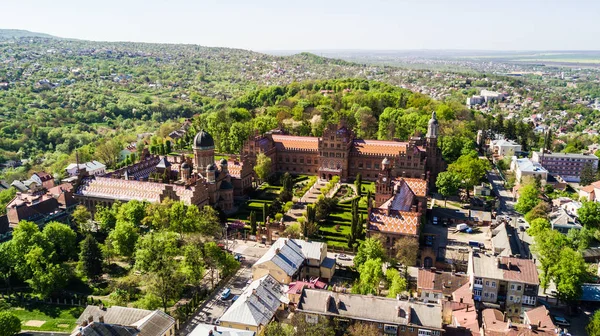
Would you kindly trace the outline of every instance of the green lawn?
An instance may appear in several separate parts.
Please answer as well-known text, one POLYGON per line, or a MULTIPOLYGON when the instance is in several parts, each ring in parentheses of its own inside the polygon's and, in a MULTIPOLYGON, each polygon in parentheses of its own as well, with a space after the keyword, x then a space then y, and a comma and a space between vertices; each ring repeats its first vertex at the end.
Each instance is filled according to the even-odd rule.
MULTIPOLYGON (((352 216, 351 215, 351 204, 338 204, 325 221, 320 227, 319 232, 319 236, 322 235, 324 241, 329 245, 327 246, 348 248, 348 241, 347 237, 350 233, 350 228, 352 216), (339 231, 335 229, 336 225, 340 225, 339 231)), ((366 209, 360 208, 359 212, 366 217, 366 209)))
POLYGON ((375 182, 363 182, 362 185, 362 195, 365 195, 369 192, 367 191, 371 191, 371 194, 374 195, 375 193, 375 182))
POLYGON ((50 305, 38 303, 17 306, 15 305, 8 309, 17 316, 23 322, 22 330, 43 331, 50 331, 71 332, 76 326, 76 320, 82 313, 85 307, 77 307, 50 305), (40 327, 26 326, 25 323, 31 320, 47 321, 40 327))

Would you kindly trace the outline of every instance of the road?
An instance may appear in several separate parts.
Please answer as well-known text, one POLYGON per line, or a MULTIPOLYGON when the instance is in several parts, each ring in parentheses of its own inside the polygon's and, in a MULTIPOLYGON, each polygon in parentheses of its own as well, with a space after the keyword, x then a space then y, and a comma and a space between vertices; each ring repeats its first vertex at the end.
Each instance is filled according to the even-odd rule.
POLYGON ((215 290, 196 311, 192 317, 187 322, 183 324, 178 332, 179 335, 187 335, 200 323, 214 324, 224 313, 231 305, 233 297, 242 293, 249 283, 252 278, 252 274, 251 267, 268 249, 265 245, 254 242, 245 242, 241 240, 230 241, 229 247, 236 253, 239 253, 245 257, 239 270, 226 283, 215 290), (231 293, 225 301, 220 298, 221 293, 224 288, 231 288, 231 293))

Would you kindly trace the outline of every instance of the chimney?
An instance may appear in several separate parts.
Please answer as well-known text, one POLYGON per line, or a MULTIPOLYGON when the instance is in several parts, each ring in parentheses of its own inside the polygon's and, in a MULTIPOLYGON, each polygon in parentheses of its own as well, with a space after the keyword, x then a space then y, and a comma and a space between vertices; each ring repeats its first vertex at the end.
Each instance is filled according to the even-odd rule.
POLYGON ((89 323, 92 323, 93 321, 93 316, 91 315, 89 315, 87 319, 89 323))
POLYGON ((101 314, 98 318, 98 319, 100 323, 104 323, 104 316, 102 315, 101 314))
POLYGON ((275 249, 275 254, 279 254, 280 253, 280 249, 278 248, 275 249))
POLYGON ((83 320, 81 324, 82 327, 86 327, 88 325, 88 321, 87 320, 83 320))

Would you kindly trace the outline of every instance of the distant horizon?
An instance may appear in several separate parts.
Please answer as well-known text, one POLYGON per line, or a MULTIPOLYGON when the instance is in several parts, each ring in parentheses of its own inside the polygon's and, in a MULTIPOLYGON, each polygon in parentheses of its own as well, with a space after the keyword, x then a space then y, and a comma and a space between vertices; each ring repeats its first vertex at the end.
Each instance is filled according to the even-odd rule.
POLYGON ((600 50, 600 28, 596 17, 600 10, 600 3, 584 0, 507 0, 501 4, 477 0, 400 0, 396 1, 374 0, 367 2, 356 0, 332 0, 328 1, 306 0, 300 3, 269 0, 246 1, 240 0, 173 0, 166 3, 160 0, 106 0, 100 4, 76 0, 58 0, 50 2, 45 0, 4 0, 2 6, 4 15, 2 25, 69 38, 93 41, 188 44, 262 51, 327 50, 391 50, 562 51, 600 50))

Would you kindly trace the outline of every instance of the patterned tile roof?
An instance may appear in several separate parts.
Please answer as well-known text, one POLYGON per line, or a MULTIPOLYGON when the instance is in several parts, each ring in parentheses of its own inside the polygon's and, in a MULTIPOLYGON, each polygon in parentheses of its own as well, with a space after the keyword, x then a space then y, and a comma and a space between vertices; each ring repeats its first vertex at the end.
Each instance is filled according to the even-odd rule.
POLYGON ((377 209, 372 209, 369 218, 369 230, 376 231, 409 235, 418 235, 420 220, 420 214, 415 212, 393 211, 387 212, 387 210, 376 208, 377 209))
POLYGON ((187 204, 191 204, 191 200, 193 195, 193 190, 182 186, 159 183, 116 179, 105 177, 97 177, 84 181, 77 191, 77 194, 91 197, 106 198, 123 201, 127 202, 131 200, 154 202, 160 202, 160 195, 163 193, 167 186, 171 186, 179 198, 187 204))
POLYGON ((404 142, 390 141, 370 140, 356 139, 353 142, 353 146, 352 151, 361 154, 369 155, 392 156, 397 156, 401 153, 406 153, 407 149, 408 143, 404 142))
POLYGON ((402 178, 408 185, 414 194, 419 197, 425 197, 427 193, 427 181, 422 179, 416 178, 402 178))
POLYGON ((305 150, 318 151, 318 137, 289 136, 291 135, 279 135, 273 134, 272 138, 275 143, 277 150, 293 151, 294 150, 305 150))

